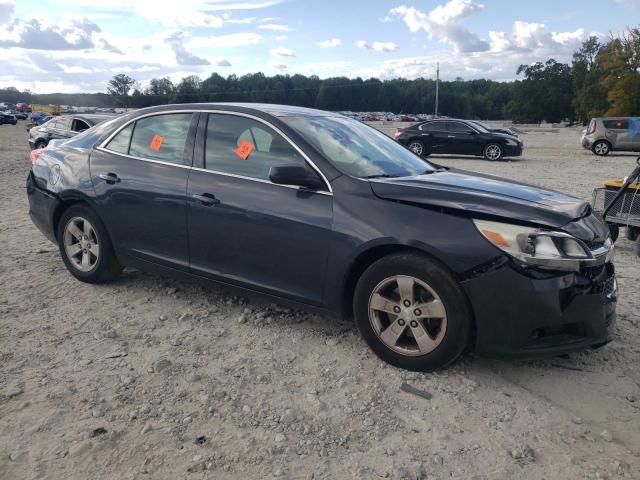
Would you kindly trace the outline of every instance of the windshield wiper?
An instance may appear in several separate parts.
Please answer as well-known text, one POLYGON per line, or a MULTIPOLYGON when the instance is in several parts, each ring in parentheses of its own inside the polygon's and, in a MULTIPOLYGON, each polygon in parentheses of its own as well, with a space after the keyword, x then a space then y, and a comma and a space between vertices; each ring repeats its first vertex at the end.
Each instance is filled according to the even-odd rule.
POLYGON ((383 178, 395 178, 399 177, 399 175, 385 174, 373 174, 375 175, 370 175, 362 177, 362 178, 366 179, 383 178))

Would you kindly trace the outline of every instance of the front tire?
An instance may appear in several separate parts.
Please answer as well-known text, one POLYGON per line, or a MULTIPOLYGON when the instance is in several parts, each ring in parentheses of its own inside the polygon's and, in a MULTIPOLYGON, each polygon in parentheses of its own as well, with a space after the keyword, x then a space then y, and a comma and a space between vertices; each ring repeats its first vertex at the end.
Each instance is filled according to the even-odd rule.
POLYGON ((496 143, 489 143, 484 147, 483 151, 483 155, 486 160, 491 161, 497 161, 503 158, 504 150, 500 144, 496 143))
POLYGON ((80 281, 97 284, 107 282, 117 277, 122 269, 117 260, 108 234, 100 218, 92 209, 84 205, 74 205, 63 212, 59 222, 57 236, 60 253, 68 271, 80 281))
POLYGON ((370 266, 362 275, 357 284, 354 297, 354 314, 357 326, 366 342, 378 357, 394 366, 414 371, 429 371, 441 368, 456 360, 468 345, 471 331, 471 312, 465 295, 451 274, 440 264, 423 255, 414 253, 398 253, 382 258, 370 266))
POLYGON ((611 150, 611 146, 610 143, 604 140, 599 140, 592 145, 592 151, 595 155, 600 156, 605 156, 609 154, 611 150))

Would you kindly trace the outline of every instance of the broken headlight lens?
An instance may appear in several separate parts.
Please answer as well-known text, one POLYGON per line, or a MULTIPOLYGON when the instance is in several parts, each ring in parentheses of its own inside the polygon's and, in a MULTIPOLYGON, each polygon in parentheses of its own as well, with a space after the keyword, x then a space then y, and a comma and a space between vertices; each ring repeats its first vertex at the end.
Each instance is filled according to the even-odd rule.
POLYGON ((582 264, 587 263, 591 264, 604 263, 612 246, 608 239, 597 258, 592 253, 584 243, 567 233, 530 227, 483 220, 473 220, 480 233, 490 242, 498 248, 524 263, 538 267, 556 270, 579 270, 582 264))

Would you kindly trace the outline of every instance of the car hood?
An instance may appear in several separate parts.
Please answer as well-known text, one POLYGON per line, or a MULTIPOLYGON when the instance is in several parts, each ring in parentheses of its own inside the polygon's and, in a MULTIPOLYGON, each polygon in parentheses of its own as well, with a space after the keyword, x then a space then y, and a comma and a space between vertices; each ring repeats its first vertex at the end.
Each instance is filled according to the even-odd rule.
POLYGON ((380 198, 440 208, 452 209, 465 212, 496 217, 502 217, 507 220, 517 220, 556 228, 560 228, 572 221, 590 214, 589 204, 571 196, 550 190, 493 176, 453 169, 418 176, 371 180, 370 184, 374 194, 380 198))

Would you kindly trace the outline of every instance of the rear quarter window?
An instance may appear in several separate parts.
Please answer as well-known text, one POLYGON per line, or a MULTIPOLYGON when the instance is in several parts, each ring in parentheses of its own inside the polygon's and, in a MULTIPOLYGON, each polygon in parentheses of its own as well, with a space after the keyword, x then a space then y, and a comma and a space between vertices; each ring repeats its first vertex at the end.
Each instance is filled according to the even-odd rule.
POLYGON ((623 130, 627 130, 629 127, 629 121, 627 120, 604 120, 603 125, 608 129, 623 130))
POLYGON ((129 155, 147 159, 158 160, 178 164, 184 164, 184 152, 192 117, 192 113, 184 114, 167 114, 143 118, 135 122, 129 148, 129 155))

